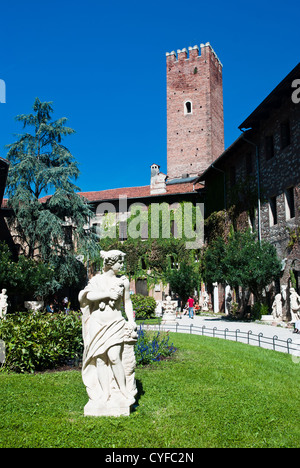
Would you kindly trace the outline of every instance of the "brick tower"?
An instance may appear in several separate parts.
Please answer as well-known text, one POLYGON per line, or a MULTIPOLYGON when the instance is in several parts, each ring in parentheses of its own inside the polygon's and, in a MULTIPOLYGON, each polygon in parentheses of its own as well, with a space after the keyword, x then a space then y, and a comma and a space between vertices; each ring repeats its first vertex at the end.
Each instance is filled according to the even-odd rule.
POLYGON ((198 46, 189 47, 189 57, 187 49, 177 50, 177 56, 174 51, 166 54, 167 70, 167 171, 169 179, 180 178, 187 175, 192 176, 202 173, 224 150, 223 94, 222 79, 222 65, 209 43, 200 45, 201 55, 198 46))

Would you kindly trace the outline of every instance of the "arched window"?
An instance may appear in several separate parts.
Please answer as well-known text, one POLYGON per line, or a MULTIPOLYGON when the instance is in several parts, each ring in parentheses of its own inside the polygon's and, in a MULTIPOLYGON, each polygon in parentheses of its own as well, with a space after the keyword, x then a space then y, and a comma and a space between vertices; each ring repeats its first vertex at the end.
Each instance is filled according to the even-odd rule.
POLYGON ((186 101, 184 105, 184 111, 185 115, 193 113, 192 112, 192 102, 190 101, 186 101))

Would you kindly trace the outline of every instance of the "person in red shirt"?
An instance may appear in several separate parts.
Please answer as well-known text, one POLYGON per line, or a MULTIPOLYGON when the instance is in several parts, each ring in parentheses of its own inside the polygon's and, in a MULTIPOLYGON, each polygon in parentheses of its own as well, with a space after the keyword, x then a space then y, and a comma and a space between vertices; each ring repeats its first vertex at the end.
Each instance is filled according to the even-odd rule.
POLYGON ((194 308, 193 310, 194 304, 194 299, 190 296, 187 302, 188 302, 189 314, 189 318, 194 318, 194 308))

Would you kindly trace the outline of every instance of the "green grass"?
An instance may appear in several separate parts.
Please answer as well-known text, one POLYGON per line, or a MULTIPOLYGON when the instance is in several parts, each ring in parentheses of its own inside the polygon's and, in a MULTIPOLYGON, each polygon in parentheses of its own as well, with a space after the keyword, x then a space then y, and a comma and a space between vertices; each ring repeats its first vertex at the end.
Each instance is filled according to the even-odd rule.
POLYGON ((295 364, 289 355, 220 339, 190 335, 171 334, 171 340, 179 349, 175 358, 135 370, 140 393, 137 407, 130 417, 112 418, 83 417, 83 408, 87 399, 80 372, 71 371, 26 375, 0 373, 0 447, 64 447, 141 448, 242 447, 300 447, 300 419, 299 364, 295 364))
POLYGON ((144 319, 137 319, 136 322, 138 326, 141 324, 153 325, 157 325, 161 323, 162 319, 161 317, 150 317, 152 318, 144 319))

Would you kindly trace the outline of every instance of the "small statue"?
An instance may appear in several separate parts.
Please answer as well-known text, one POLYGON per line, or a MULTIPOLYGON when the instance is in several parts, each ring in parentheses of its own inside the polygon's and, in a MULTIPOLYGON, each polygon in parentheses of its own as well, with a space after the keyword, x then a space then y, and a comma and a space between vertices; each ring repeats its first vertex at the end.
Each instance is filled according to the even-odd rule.
POLYGON ((299 320, 300 318, 300 297, 297 293, 294 288, 290 288, 290 304, 291 318, 291 322, 295 322, 299 320))
POLYGON ((104 261, 103 273, 98 273, 89 281, 87 286, 79 294, 80 307, 83 314, 82 319, 84 350, 82 370, 82 376, 89 398, 84 410, 84 415, 101 416, 117 416, 130 414, 130 406, 134 403, 137 392, 134 373, 135 365, 134 345, 137 340, 136 326, 130 294, 129 282, 126 276, 117 276, 123 267, 125 254, 117 249, 106 252, 102 250, 100 254, 104 261), (123 318, 121 309, 123 302, 128 322, 123 318))
POLYGON ((285 303, 287 296, 286 289, 287 291, 287 285, 281 285, 281 292, 282 298, 285 303))
POLYGON ((203 300, 202 311, 208 311, 208 304, 209 296, 207 292, 205 290, 203 293, 203 300))
POLYGON ((170 296, 167 296, 165 301, 162 302, 163 311, 162 322, 163 324, 172 323, 176 323, 176 312, 178 301, 172 301, 170 296))
POLYGON ((274 301, 272 305, 272 311, 273 319, 277 321, 281 320, 282 318, 282 298, 281 293, 277 293, 279 294, 276 294, 274 301))
POLYGON ((6 289, 2 289, 2 291, 0 294, 0 318, 5 318, 7 311, 8 306, 8 302, 7 301, 8 297, 6 294, 7 290, 6 289))

